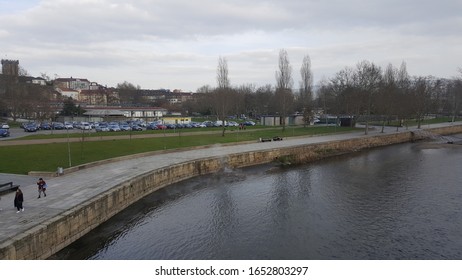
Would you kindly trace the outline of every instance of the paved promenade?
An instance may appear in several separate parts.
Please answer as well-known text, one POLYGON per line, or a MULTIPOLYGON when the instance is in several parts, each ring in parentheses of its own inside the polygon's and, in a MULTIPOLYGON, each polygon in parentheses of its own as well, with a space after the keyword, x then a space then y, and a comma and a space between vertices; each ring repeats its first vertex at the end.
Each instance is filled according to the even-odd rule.
MULTIPOLYGON (((53 178, 47 179, 47 197, 37 198, 37 187, 35 183, 38 178, 22 175, 0 174, 0 183, 12 181, 16 184, 20 184, 24 195, 24 212, 16 213, 16 209, 13 207, 14 193, 5 194, 1 196, 0 205, 0 244, 9 239, 18 237, 24 232, 52 218, 60 215, 66 211, 98 195, 131 178, 137 177, 156 169, 187 161, 210 157, 223 157, 229 154, 262 150, 310 144, 336 140, 341 140, 364 137, 364 131, 324 136, 291 138, 280 141, 240 144, 228 146, 216 146, 208 148, 173 152, 125 160, 101 165, 53 178)), ((381 135, 379 127, 370 131, 368 136, 381 135)), ((454 125, 455 124, 442 124, 422 127, 425 128, 454 125)), ((396 129, 387 129, 386 134, 395 133, 396 129)), ((407 131, 400 128, 400 132, 407 131)))

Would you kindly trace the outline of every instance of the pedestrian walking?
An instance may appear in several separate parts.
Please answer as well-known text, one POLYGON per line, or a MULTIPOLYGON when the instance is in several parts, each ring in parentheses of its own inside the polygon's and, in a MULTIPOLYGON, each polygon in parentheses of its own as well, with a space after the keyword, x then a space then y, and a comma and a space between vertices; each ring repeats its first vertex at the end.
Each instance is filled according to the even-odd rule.
POLYGON ((18 187, 16 191, 14 202, 14 206, 17 208, 17 212, 15 213, 23 212, 24 210, 23 205, 24 197, 23 199, 23 194, 20 188, 18 187))
POLYGON ((41 193, 43 192, 45 198, 46 196, 46 191, 47 185, 45 181, 44 182, 43 178, 39 178, 38 183, 37 181, 38 189, 38 198, 41 198, 41 193))

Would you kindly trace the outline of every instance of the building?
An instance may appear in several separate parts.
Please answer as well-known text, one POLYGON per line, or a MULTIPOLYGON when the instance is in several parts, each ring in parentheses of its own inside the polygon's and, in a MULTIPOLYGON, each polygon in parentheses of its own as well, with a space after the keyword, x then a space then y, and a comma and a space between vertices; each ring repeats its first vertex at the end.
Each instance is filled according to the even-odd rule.
POLYGON ((116 94, 113 89, 99 88, 98 89, 86 90, 81 90, 79 96, 79 100, 80 102, 88 105, 97 106, 107 106, 109 102, 107 101, 113 99, 118 99, 118 95, 117 97, 116 94))
POLYGON ((167 116, 169 117, 162 117, 164 124, 187 124, 191 123, 191 117, 173 116, 167 116))
POLYGON ((46 86, 46 80, 40 77, 34 78, 36 77, 24 76, 20 76, 19 78, 19 82, 22 83, 36 84, 37 85, 46 86))
POLYGON ((2 66, 2 74, 5 75, 13 76, 18 77, 19 75, 19 60, 9 60, 3 59, 1 60, 2 66))
MULTIPOLYGON (((281 116, 277 115, 262 115, 260 121, 262 125, 269 126, 280 126, 282 125, 282 121, 281 116)), ((304 120, 303 115, 299 114, 292 114, 294 115, 287 116, 285 119, 285 124, 288 125, 302 125, 304 124, 304 120)), ((313 125, 313 121, 309 124, 313 125)))
POLYGON ((152 121, 157 120, 161 118, 167 113, 166 109, 158 107, 118 107, 114 106, 100 107, 93 107, 89 106, 82 108, 87 111, 84 113, 90 120, 95 121, 117 119, 126 119, 152 121))
POLYGON ((79 91, 68 88, 63 88, 57 87, 55 90, 60 93, 63 97, 69 97, 73 99, 74 100, 78 101, 79 99, 79 91))
POLYGON ((56 87, 62 88, 66 88, 79 91, 82 90, 90 90, 90 87, 91 83, 89 80, 85 79, 80 79, 74 78, 70 77, 72 78, 59 78, 54 81, 56 87))

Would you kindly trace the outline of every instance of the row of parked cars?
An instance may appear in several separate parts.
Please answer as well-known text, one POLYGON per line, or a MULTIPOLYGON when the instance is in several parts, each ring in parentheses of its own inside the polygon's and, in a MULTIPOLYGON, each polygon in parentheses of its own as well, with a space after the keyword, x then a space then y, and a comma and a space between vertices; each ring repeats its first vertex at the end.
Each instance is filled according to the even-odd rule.
MULTIPOLYGON (((160 121, 152 122, 147 123, 139 121, 128 121, 124 122, 100 122, 95 124, 95 131, 100 132, 132 131, 151 130, 177 129, 190 128, 213 127, 219 127, 223 125, 221 121, 214 122, 210 121, 200 122, 193 122, 180 124, 165 124, 160 121)), ((236 127, 244 125, 247 126, 255 125, 254 122, 249 121, 239 124, 233 121, 225 122, 225 126, 232 126, 236 127)))
POLYGON ((79 129, 90 130, 93 128, 91 124, 87 122, 81 122, 77 123, 65 122, 66 123, 58 122, 50 122, 52 123, 44 122, 40 123, 30 122, 26 122, 21 125, 25 132, 35 132, 39 130, 57 130, 72 129, 77 128, 79 129))
MULTIPOLYGON (((222 127, 224 122, 220 121, 215 121, 217 122, 209 121, 205 121, 203 122, 193 122, 182 124, 163 124, 159 122, 152 122, 147 124, 146 128, 147 130, 170 129, 194 128, 217 127, 222 127)), ((225 127, 253 126, 255 123, 251 121, 248 121, 240 124, 236 122, 232 121, 229 121, 225 122, 225 127)))
MULTIPOLYGON (((39 124, 32 122, 23 123, 22 128, 27 132, 35 132, 39 130, 68 130, 73 129, 90 130, 94 130, 97 132, 106 132, 129 131, 140 131, 145 129, 147 130, 192 128, 211 127, 222 127, 224 122, 220 121, 215 121, 193 122, 181 124, 164 124, 159 121, 146 123, 142 121, 123 121, 119 122, 50 122, 52 123, 44 122, 39 124)), ((251 121, 247 121, 240 123, 233 121, 226 121, 224 124, 227 127, 252 126, 256 124, 251 121)))
POLYGON ((100 132, 108 132, 127 131, 141 131, 146 125, 145 123, 141 122, 100 122, 95 124, 95 131, 100 132))

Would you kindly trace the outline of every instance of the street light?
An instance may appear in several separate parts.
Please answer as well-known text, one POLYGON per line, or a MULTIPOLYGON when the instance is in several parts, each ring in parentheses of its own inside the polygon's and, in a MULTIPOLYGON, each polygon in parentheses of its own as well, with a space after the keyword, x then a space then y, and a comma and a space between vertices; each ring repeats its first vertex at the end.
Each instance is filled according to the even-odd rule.
POLYGON ((71 153, 70 146, 69 133, 69 129, 67 129, 67 137, 68 151, 69 167, 73 166, 71 164, 71 153))

